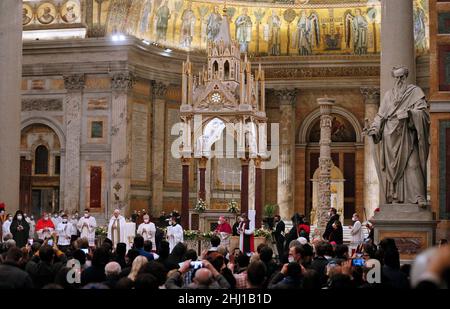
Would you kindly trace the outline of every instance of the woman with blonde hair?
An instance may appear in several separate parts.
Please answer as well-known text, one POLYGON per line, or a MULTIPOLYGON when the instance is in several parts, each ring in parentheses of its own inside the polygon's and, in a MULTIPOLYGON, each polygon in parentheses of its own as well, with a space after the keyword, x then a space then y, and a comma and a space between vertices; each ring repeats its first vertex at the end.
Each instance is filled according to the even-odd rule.
POLYGON ((139 271, 142 267, 143 266, 148 263, 148 259, 146 257, 142 256, 137 256, 134 260, 132 264, 132 266, 129 276, 128 274, 128 278, 134 282, 137 276, 139 271))

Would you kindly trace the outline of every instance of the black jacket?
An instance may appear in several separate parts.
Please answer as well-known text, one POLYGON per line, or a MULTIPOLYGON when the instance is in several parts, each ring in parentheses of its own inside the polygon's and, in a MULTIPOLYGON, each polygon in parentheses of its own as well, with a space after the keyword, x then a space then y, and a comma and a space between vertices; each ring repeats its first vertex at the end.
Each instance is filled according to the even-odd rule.
POLYGON ((0 289, 33 289, 33 283, 29 274, 21 269, 15 264, 7 261, 0 265, 0 289))
POLYGON ((27 242, 29 235, 29 230, 30 228, 28 223, 23 219, 24 220, 13 220, 10 227, 11 234, 13 235, 13 239, 16 241, 16 245, 19 249, 20 248, 24 247, 27 243, 27 242), (23 229, 20 232, 18 229, 19 226, 22 226, 23 229))
POLYGON ((26 270, 30 276, 33 282, 34 288, 40 289, 44 286, 55 281, 55 277, 63 265, 60 263, 51 264, 41 261, 37 263, 33 261, 29 261, 26 266, 26 270))
POLYGON ((328 240, 330 235, 333 230, 333 228, 332 226, 335 221, 339 220, 339 214, 334 214, 329 220, 326 226, 325 233, 324 231, 323 238, 326 240, 328 240))
POLYGON ((302 286, 302 280, 296 279, 298 280, 294 280, 294 279, 290 277, 286 277, 285 275, 280 272, 274 276, 273 277, 268 286, 269 289, 300 289, 302 286))
POLYGON ((341 224, 339 227, 340 228, 334 229, 333 227, 328 239, 330 243, 334 241, 337 245, 343 244, 343 229, 341 224))
POLYGON ((274 230, 273 235, 277 243, 280 242, 280 243, 284 243, 285 238, 284 236, 285 228, 285 224, 281 219, 276 225, 275 232, 274 230))
POLYGON ((318 275, 320 282, 321 286, 325 286, 327 282, 326 268, 329 262, 325 257, 319 256, 312 261, 311 265, 311 269, 315 270, 318 275))

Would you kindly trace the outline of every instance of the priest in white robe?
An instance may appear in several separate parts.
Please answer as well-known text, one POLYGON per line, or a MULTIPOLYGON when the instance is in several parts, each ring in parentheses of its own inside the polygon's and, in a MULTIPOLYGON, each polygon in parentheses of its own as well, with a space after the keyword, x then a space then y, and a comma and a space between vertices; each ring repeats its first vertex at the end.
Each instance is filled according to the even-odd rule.
POLYGON ((57 243, 58 247, 64 251, 70 245, 71 235, 71 227, 68 221, 68 218, 66 214, 62 214, 61 222, 57 225, 56 230, 58 235, 58 239, 57 243))
POLYGON ((167 228, 167 239, 169 243, 169 248, 171 253, 176 244, 177 244, 181 242, 184 242, 184 232, 182 227, 176 222, 176 218, 172 217, 169 221, 169 225, 167 228))
POLYGON ((144 239, 144 241, 150 240, 152 242, 152 246, 153 250, 151 251, 156 251, 155 234, 156 236, 156 227, 154 223, 150 221, 150 217, 146 213, 143 217, 144 222, 139 225, 137 230, 137 234, 141 235, 144 239))
POLYGON ((113 248, 116 248, 117 244, 121 242, 123 243, 127 243, 125 235, 125 226, 126 222, 124 216, 120 215, 120 211, 119 209, 115 209, 111 218, 109 222, 107 238, 111 240, 113 244, 113 248))
POLYGON ((77 222, 77 227, 80 232, 80 237, 83 238, 87 238, 90 247, 96 246, 95 245, 95 230, 97 226, 96 221, 96 219, 92 216, 90 214, 88 209, 86 209, 83 217, 79 219, 78 224, 77 222))

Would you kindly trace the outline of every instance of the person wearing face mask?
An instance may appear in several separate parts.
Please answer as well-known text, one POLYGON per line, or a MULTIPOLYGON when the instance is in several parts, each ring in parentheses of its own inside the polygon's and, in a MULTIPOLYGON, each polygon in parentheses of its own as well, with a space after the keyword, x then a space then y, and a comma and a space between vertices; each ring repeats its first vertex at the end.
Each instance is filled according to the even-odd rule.
POLYGON ((70 235, 73 236, 78 236, 78 229, 77 227, 79 216, 78 217, 78 212, 74 212, 70 218, 68 218, 68 222, 70 229, 70 235))
POLYGON ((128 240, 126 240, 125 233, 125 226, 126 222, 124 217, 120 214, 120 210, 119 209, 115 209, 111 218, 109 222, 108 229, 108 233, 107 237, 111 240, 113 244, 113 248, 116 248, 117 244, 122 242, 124 243, 128 243, 128 240))
POLYGON ((13 216, 10 214, 8 214, 5 221, 3 222, 2 229, 2 237, 6 236, 7 234, 11 234, 10 229, 11 224, 13 219, 13 216))
POLYGON ((182 226, 177 223, 176 219, 177 218, 173 216, 169 221, 169 225, 167 228, 167 239, 169 243, 169 249, 171 253, 173 249, 179 242, 183 243, 184 239, 184 232, 182 226))
POLYGON ((84 216, 80 218, 77 224, 77 227, 80 233, 80 237, 82 238, 86 238, 88 241, 90 247, 96 246, 95 245, 95 230, 97 226, 96 219, 92 216, 90 214, 89 209, 85 209, 84 216))
POLYGON ((224 216, 220 216, 218 221, 218 225, 215 231, 218 235, 220 237, 221 243, 220 241, 221 246, 226 248, 229 249, 230 244, 230 240, 232 233, 232 229, 230 225, 224 216))
POLYGON ((3 223, 6 222, 8 217, 7 216, 5 212, 5 204, 2 202, 0 202, 0 243, 3 239, 3 223))
POLYGON ((352 255, 356 250, 363 242, 364 240, 364 236, 361 221, 360 223, 359 217, 357 213, 354 213, 352 217, 353 222, 352 226, 349 226, 352 239, 350 244, 350 248, 352 255))
POLYGON ((337 214, 337 210, 335 208, 331 207, 328 213, 329 219, 329 220, 326 226, 325 231, 322 236, 324 238, 322 239, 328 240, 330 236, 334 229, 333 228, 333 224, 335 221, 339 221, 339 214, 337 214))
POLYGON ((272 233, 273 238, 275 241, 279 259, 281 262, 285 262, 284 246, 285 238, 285 224, 281 219, 280 215, 275 215, 274 219, 275 227, 274 225, 274 230, 272 233))
MULTIPOLYGON (((144 242, 149 240, 154 244, 155 244, 156 227, 154 223, 150 221, 150 217, 146 213, 143 217, 143 221, 144 222, 139 225, 137 230, 137 234, 142 236, 144 238, 144 242)), ((156 251, 156 247, 154 246, 152 251, 156 251)))
POLYGON ((55 227, 61 222, 57 212, 55 212, 51 218, 52 221, 55 227))
POLYGON ((30 228, 29 229, 29 237, 30 239, 34 239, 35 228, 35 224, 34 217, 33 215, 29 216, 25 213, 24 212, 24 217, 26 222, 28 223, 30 228))
POLYGON ((16 242, 16 247, 20 248, 24 247, 27 243, 28 238, 29 234, 29 225, 26 221, 21 210, 17 210, 14 217, 12 220, 10 227, 10 231, 13 236, 13 238, 16 242))
POLYGON ((240 220, 240 222, 238 228, 238 234, 240 235, 239 246, 240 249, 244 254, 251 255, 252 252, 254 252, 254 227, 250 224, 250 220, 248 219, 247 214, 242 214, 240 220))
POLYGON ((55 227, 48 213, 44 213, 43 217, 37 221, 36 226, 36 232, 37 234, 39 239, 44 240, 51 237, 51 233, 54 231, 55 227))
POLYGON ((71 234, 71 227, 68 221, 68 216, 64 213, 61 218, 61 222, 57 225, 56 230, 58 234, 58 239, 57 243, 58 247, 62 252, 66 252, 66 251, 70 244, 71 234))

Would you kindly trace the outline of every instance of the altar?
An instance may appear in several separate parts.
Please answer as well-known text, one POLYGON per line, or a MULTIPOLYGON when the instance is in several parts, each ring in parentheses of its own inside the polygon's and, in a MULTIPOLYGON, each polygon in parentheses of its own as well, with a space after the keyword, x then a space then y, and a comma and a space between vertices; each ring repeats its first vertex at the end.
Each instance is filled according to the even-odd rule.
POLYGON ((218 224, 219 217, 223 216, 227 219, 228 223, 232 226, 236 221, 237 214, 231 213, 226 210, 212 209, 208 209, 203 212, 198 212, 191 209, 189 212, 189 230, 198 230, 202 232, 207 232, 215 230, 218 224))

